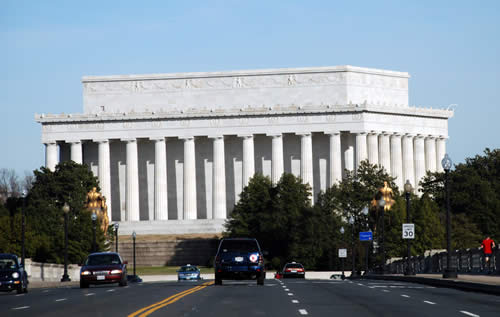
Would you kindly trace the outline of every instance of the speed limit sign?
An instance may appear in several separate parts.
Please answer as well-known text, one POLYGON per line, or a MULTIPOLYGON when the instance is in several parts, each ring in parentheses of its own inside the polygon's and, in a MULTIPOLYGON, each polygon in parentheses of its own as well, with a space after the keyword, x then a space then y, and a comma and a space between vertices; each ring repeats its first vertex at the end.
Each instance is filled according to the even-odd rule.
POLYGON ((406 223, 402 224, 402 238, 405 239, 414 239, 415 237, 415 227, 413 223, 406 223))

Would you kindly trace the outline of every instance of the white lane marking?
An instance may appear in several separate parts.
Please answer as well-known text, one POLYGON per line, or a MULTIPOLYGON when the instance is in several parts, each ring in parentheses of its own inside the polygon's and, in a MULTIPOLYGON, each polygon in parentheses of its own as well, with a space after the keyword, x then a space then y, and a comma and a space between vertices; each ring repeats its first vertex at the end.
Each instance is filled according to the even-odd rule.
POLYGON ((293 296, 293 293, 288 293, 288 296, 293 296))
POLYGON ((293 301, 291 302, 296 304, 300 302, 297 300, 291 300, 293 301))
POLYGON ((406 298, 410 298, 410 296, 408 295, 402 294, 401 296, 406 298))
POLYGON ((298 310, 301 315, 308 315, 308 312, 304 309, 300 309, 298 310))
POLYGON ((436 303, 429 301, 423 301, 423 302, 428 304, 435 305, 436 303))
POLYGON ((362 286, 364 285, 360 283, 356 283, 358 284, 357 285, 362 286))
POLYGON ((461 313, 474 317, 480 317, 480 315, 475 314, 465 311, 460 311, 461 313))
POLYGON ((126 286, 123 288, 129 288, 131 286, 126 286))
POLYGON ((289 291, 289 289, 287 288, 285 288, 284 291, 289 291))
POLYGON ((50 291, 49 290, 44 290, 41 292, 45 293, 50 291))
POLYGON ((14 310, 20 310, 30 308, 30 306, 24 306, 20 307, 12 308, 14 310))
POLYGON ((18 294, 16 295, 15 296, 15 297, 24 296, 26 294, 18 294))
POLYGON ((87 293, 89 294, 85 294, 85 296, 92 296, 96 294, 94 293, 87 293))
POLYGON ((388 290, 383 290, 383 292, 391 292, 388 290))
POLYGON ((58 302, 67 300, 67 298, 63 298, 59 299, 56 299, 55 302, 58 302))
POLYGON ((110 289, 105 292, 114 292, 116 290, 112 289, 110 289))

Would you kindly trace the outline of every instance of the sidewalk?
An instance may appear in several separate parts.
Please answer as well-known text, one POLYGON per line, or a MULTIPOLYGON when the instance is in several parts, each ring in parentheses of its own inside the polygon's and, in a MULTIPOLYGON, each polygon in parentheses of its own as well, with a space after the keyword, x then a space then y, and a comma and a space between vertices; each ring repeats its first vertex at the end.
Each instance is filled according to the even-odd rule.
POLYGON ((462 274, 458 274, 457 279, 443 278, 441 274, 418 274, 414 276, 407 276, 400 274, 377 275, 376 274, 361 278, 380 280, 402 281, 429 285, 439 287, 444 287, 453 288, 465 291, 478 292, 500 296, 500 276, 494 275, 484 275, 462 274))

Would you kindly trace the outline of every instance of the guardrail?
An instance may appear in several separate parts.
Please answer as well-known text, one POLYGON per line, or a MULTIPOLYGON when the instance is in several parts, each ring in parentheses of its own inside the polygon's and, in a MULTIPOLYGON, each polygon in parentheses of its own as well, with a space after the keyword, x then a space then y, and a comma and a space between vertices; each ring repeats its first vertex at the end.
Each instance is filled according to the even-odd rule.
MULTIPOLYGON (((486 263, 483 250, 478 248, 465 249, 452 251, 450 267, 459 273, 480 274, 491 274, 500 275, 500 248, 497 246, 493 251, 490 261, 490 269, 486 263)), ((427 273, 442 273, 447 266, 447 251, 431 253, 427 255, 415 256, 410 257, 410 265, 414 272, 418 274, 427 273)), ((406 258, 396 260, 386 265, 386 272, 394 274, 404 274, 407 263, 406 258)))

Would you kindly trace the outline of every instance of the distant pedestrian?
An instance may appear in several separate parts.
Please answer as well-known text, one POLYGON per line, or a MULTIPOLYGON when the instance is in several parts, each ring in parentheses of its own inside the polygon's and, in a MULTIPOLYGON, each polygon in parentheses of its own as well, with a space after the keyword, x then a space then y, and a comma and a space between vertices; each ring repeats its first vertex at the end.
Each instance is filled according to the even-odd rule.
POLYGON ((486 263, 488 266, 488 272, 490 272, 490 259, 492 255, 492 250, 495 246, 495 245, 494 241, 489 237, 491 236, 487 236, 482 242, 480 248, 484 250, 483 251, 486 263))

